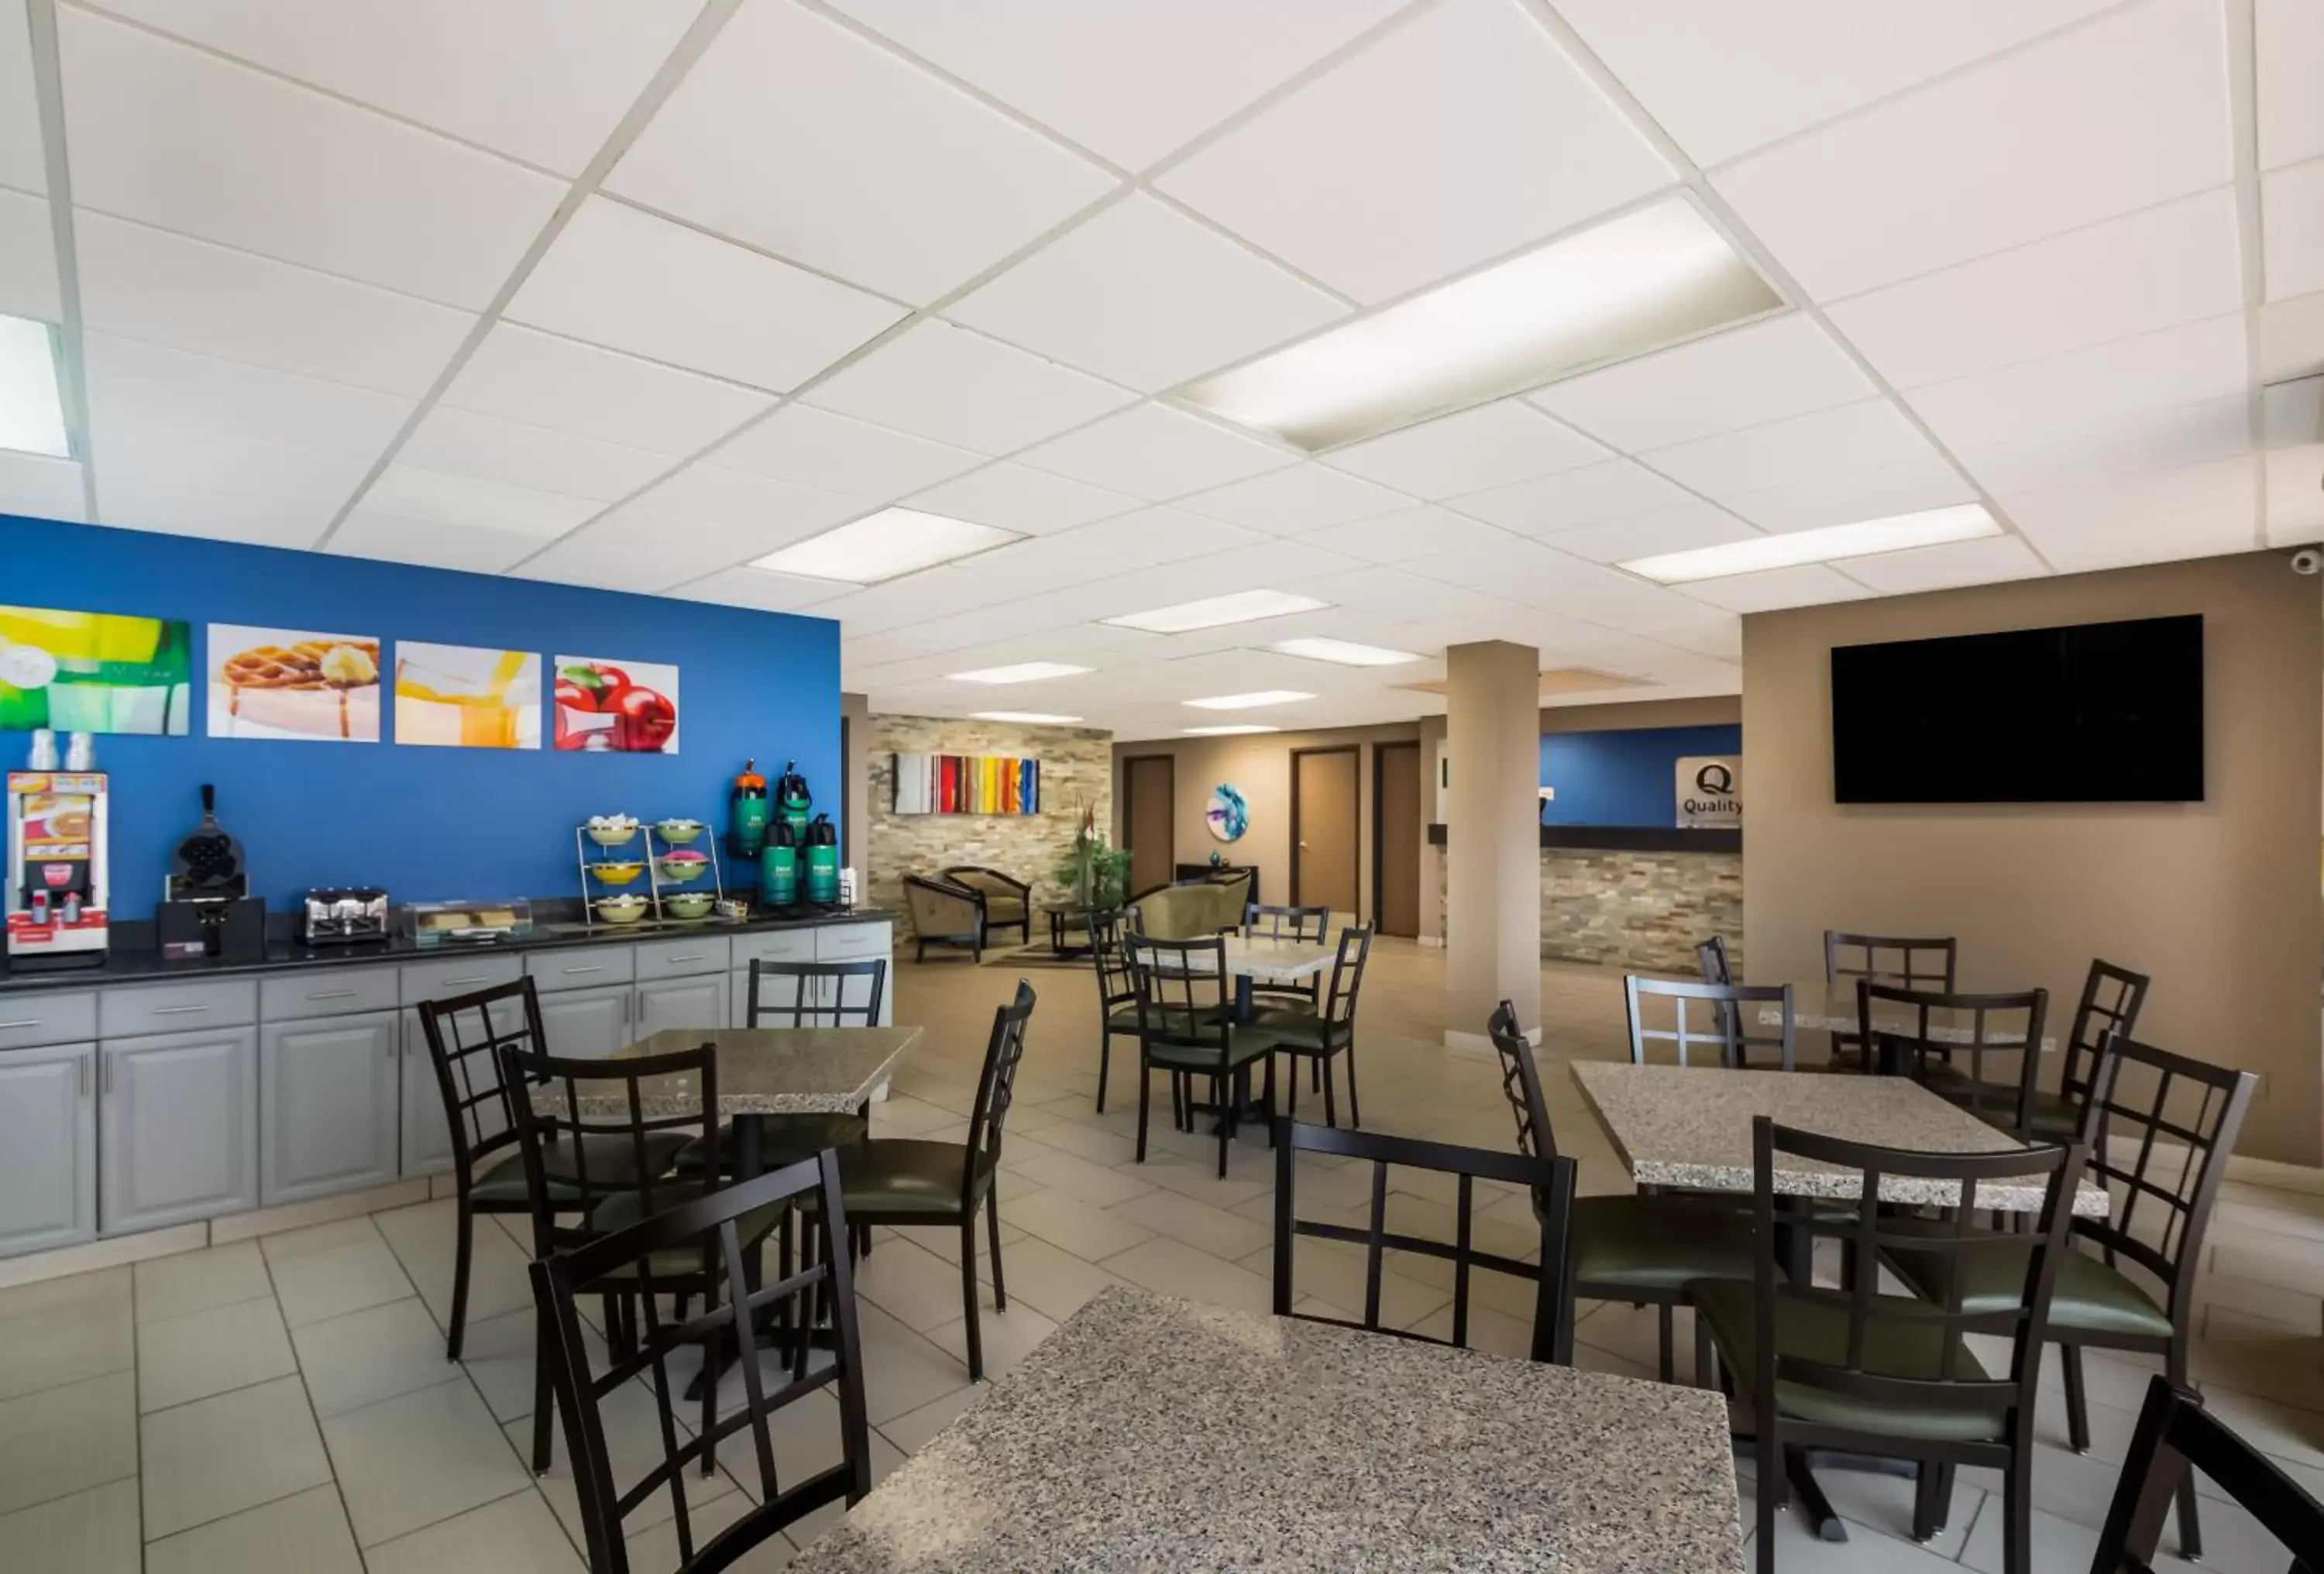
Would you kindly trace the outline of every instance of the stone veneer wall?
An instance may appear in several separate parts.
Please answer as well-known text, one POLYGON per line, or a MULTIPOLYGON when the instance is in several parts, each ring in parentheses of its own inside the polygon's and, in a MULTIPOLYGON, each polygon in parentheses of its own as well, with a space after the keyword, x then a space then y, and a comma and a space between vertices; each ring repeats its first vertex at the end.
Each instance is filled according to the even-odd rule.
POLYGON ((870 903, 903 911, 903 876, 970 864, 993 868, 1034 884, 1036 901, 1058 894, 1050 884, 1051 872, 1072 842, 1082 808, 1093 806, 1101 831, 1111 826, 1111 733, 1103 730, 1034 726, 957 719, 874 714, 869 718, 866 889, 870 903), (892 755, 901 752, 1004 756, 1040 760, 1042 812, 1037 815, 894 815, 892 755))
MULTIPOLYGON (((1726 935, 1733 962, 1740 969, 1744 953, 1742 860, 1739 854, 1545 849, 1540 852, 1543 907, 1541 953, 1546 958, 1661 972, 1694 973, 1698 965, 1693 947, 1712 934, 1726 935)), ((1444 896, 1440 877, 1440 915, 1444 896)))

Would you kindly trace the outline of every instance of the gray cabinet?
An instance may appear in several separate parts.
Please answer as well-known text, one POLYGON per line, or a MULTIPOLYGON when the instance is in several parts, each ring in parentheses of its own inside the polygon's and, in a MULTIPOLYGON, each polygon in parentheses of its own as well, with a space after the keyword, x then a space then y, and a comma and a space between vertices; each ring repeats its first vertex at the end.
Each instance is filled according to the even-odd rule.
POLYGON ((0 1256, 65 1246, 93 1238, 97 1230, 97 1109, 94 1045, 79 1045, 0 1053, 0 1256))
POLYGON ((258 1202, 257 1090, 257 1029, 252 1026, 115 1039, 101 1045, 99 1058, 100 1229, 109 1234, 152 1229, 252 1209, 258 1202))
MULTIPOLYGON (((448 1171, 454 1157, 439 1079, 416 1009, 401 1012, 401 1174, 411 1176, 448 1171)), ((464 1100, 499 1087, 498 1065, 487 1056, 466 1056, 456 1064, 456 1083, 464 1100)), ((472 1141, 484 1141, 508 1128, 506 1112, 500 1101, 487 1100, 472 1108, 472 1141)), ((496 1008, 494 1026, 503 1033, 522 1027, 522 1010, 520 1003, 509 1000, 496 1008)), ((472 1014, 456 1019, 458 1026, 474 1023, 472 1014)))
POLYGON ((618 987, 566 990, 540 996, 540 1015, 549 1053, 558 1057, 595 1059, 606 1058, 635 1039, 632 1031, 633 991, 626 983, 618 987))
POLYGON ((272 1206, 393 1181, 399 1167, 400 1036, 397 1013, 387 1011, 268 1024, 260 1030, 260 1203, 272 1206))
POLYGON ((668 979, 640 984, 636 990, 637 1007, 635 1037, 640 1040, 665 1029, 718 1029, 727 1026, 728 985, 724 973, 706 976, 668 979))

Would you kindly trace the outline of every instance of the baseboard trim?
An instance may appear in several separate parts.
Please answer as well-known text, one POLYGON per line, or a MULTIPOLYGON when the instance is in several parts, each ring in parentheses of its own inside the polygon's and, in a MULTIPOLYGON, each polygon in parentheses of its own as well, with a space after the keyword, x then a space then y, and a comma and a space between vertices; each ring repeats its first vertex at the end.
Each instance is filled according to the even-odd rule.
POLYGON ((383 1186, 218 1218, 210 1221, 210 1245, 223 1245, 364 1215, 430 1200, 430 1188, 428 1177, 415 1177, 383 1186))
POLYGON ((111 1238, 0 1260, 0 1288, 8 1288, 111 1268, 201 1248, 210 1243, 208 1226, 198 1221, 133 1235, 111 1238))
MULTIPOLYGON (((2230 1155, 2227 1163, 2225 1179, 2245 1184, 2306 1195, 2324 1195, 2324 1170, 2243 1155, 2230 1155)), ((2182 1145, 2157 1142, 2153 1146, 2153 1164, 2158 1170, 2173 1173, 2183 1169, 2187 1150, 2182 1145)), ((2107 1146, 2111 1161, 2127 1169, 2137 1163, 2140 1139, 2118 1135, 2108 1139, 2107 1146)))

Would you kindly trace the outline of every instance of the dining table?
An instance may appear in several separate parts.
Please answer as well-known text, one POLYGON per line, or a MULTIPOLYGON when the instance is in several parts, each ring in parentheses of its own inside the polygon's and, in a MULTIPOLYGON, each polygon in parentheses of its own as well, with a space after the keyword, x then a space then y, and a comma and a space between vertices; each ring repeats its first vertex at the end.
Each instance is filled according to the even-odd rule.
POLYGON ((1491 1570, 1510 1574, 1738 1574, 1745 1567, 1726 1408, 1719 1395, 1185 1300, 1119 1285, 1103 1290, 788 1565, 797 1574, 1013 1574, 1022 1570, 1491 1570))

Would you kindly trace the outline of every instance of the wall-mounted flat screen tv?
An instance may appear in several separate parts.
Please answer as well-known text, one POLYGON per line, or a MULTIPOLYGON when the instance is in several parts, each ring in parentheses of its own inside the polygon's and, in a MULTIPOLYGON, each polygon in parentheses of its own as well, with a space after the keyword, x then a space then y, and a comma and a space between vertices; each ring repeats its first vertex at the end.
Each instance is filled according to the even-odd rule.
POLYGON ((1831 651, 1835 798, 1840 803, 2191 802, 2204 797, 2202 617, 2190 615, 1835 648, 1831 651))

